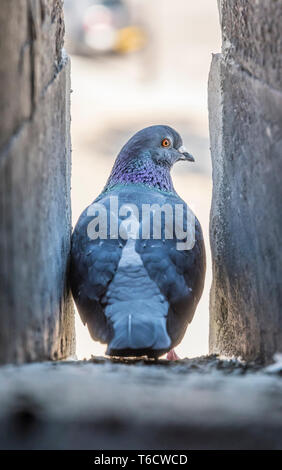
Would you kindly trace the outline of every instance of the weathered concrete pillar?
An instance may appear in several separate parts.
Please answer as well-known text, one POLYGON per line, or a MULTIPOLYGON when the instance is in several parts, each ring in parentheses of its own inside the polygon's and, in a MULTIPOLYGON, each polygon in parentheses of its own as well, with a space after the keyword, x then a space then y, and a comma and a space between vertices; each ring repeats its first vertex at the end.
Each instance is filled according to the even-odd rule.
POLYGON ((282 18, 282 0, 222 0, 219 6, 223 41, 222 52, 213 57, 209 80, 209 109, 211 148, 213 167, 213 195, 210 233, 213 262, 213 282, 211 292, 210 351, 239 356, 248 359, 269 360, 275 351, 282 351, 282 36, 281 32, 282 18))
POLYGON ((70 71, 69 60, 62 50, 64 34, 62 0, 2 0, 0 11, 0 224, 0 363, 32 361, 65 357, 74 351, 74 328, 73 309, 66 283, 66 273, 70 242, 71 220, 70 197, 70 99, 70 71))

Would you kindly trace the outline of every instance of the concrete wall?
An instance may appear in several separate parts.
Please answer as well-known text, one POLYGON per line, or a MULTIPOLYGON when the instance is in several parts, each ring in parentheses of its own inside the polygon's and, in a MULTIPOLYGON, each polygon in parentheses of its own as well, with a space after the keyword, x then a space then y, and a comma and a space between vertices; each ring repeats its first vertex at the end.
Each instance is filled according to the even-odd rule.
POLYGON ((74 326, 73 309, 65 279, 70 242, 71 220, 70 195, 70 99, 70 66, 68 57, 63 52, 64 25, 61 0, 1 0, 0 21, 0 236, 0 363, 39 360, 65 357, 74 351, 74 326))
POLYGON ((282 0, 223 0, 219 3, 222 34, 222 53, 213 57, 209 80, 209 109, 211 148, 213 168, 213 194, 210 233, 213 263, 213 282, 211 292, 210 351, 239 356, 248 359, 269 360, 275 351, 282 351, 282 182, 282 36, 281 32, 282 10, 282 0))

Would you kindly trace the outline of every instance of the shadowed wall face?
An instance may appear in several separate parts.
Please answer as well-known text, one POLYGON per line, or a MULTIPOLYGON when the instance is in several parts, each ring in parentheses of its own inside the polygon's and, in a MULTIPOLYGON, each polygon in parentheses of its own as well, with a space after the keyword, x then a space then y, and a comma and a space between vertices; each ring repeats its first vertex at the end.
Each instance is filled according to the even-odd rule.
POLYGON ((221 0, 220 5, 220 15, 222 31, 222 53, 213 57, 209 80, 209 110, 211 145, 213 165, 213 197, 211 215, 210 237, 213 260, 213 282, 211 292, 210 347, 211 352, 240 356, 246 359, 256 359, 269 360, 276 351, 282 351, 282 252, 281 248, 282 216, 281 206, 282 196, 281 174, 282 175, 282 41, 281 33, 282 1, 255 1, 235 0, 231 2, 221 0))
POLYGON ((73 308, 65 281, 70 242, 71 222, 70 195, 70 153, 69 114, 70 72, 69 61, 62 51, 64 32, 64 26, 61 0, 2 0, 0 12, 0 105, 1 114, 0 137, 0 348, 0 362, 19 362, 58 358, 62 358, 74 352, 74 337, 73 308))

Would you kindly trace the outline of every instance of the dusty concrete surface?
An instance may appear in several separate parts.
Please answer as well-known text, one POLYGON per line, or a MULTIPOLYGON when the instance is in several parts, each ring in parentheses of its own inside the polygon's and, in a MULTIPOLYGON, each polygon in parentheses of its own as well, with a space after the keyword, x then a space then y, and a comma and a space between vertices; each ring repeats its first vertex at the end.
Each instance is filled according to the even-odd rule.
POLYGON ((282 85, 282 77, 281 73, 282 67, 282 39, 281 32, 282 10, 282 4, 281 0, 271 0, 266 2, 262 0, 253 1, 233 0, 232 4, 227 0, 221 0, 221 18, 223 49, 223 53, 231 59, 236 57, 236 62, 248 73, 276 90, 281 91, 282 85))
POLYGON ((72 353, 74 348, 73 309, 65 279, 70 241, 71 221, 70 198, 70 149, 69 118, 70 70, 69 59, 62 51, 64 27, 61 0, 5 0, 1 2, 0 17, 0 107, 1 111, 0 140, 0 347, 0 363, 60 358, 72 353))
POLYGON ((211 356, 191 360, 187 359, 174 363, 163 360, 156 363, 141 360, 121 362, 98 357, 86 362, 59 362, 18 366, 5 366, 0 369, 0 449, 243 449, 282 449, 282 412, 281 405, 282 393, 281 366, 265 369, 236 362, 223 360, 211 356))
POLYGON ((281 22, 282 14, 282 1, 257 2, 238 0, 231 2, 221 0, 220 8, 223 42, 222 53, 213 57, 209 80, 209 109, 211 149, 213 164, 213 191, 210 232, 213 267, 213 282, 211 291, 210 352, 239 356, 249 360, 259 358, 268 361, 276 351, 282 351, 282 286, 281 282, 282 268, 281 236, 282 224, 281 202, 282 198, 281 174, 282 170, 281 146, 282 140, 282 62, 281 22))

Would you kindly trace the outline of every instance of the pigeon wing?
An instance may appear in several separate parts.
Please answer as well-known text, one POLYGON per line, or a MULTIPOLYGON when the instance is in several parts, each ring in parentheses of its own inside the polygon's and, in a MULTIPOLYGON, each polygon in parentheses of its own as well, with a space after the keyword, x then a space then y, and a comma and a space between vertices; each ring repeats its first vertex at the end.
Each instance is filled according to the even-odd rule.
MULTIPOLYGON (((72 238, 71 263, 70 272, 70 279, 73 296, 83 323, 87 325, 93 339, 103 342, 108 342, 111 336, 111 330, 104 313, 105 294, 116 272, 124 243, 122 239, 111 239, 108 235, 105 239, 89 237, 89 225, 93 219, 93 215, 89 215, 89 208, 87 208, 81 216, 75 228, 72 238)), ((107 210, 107 200, 104 203, 107 210)))
POLYGON ((192 248, 181 250, 177 249, 177 238, 167 239, 163 236, 161 240, 140 240, 137 244, 137 250, 140 254, 144 265, 150 277, 154 280, 165 297, 168 301, 170 307, 167 322, 167 326, 168 332, 172 340, 172 346, 180 342, 185 332, 188 325, 192 320, 194 315, 197 304, 201 296, 204 284, 205 270, 205 251, 202 232, 199 221, 195 218, 195 242, 192 248))

